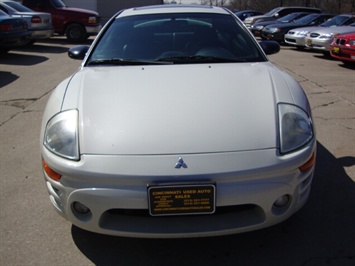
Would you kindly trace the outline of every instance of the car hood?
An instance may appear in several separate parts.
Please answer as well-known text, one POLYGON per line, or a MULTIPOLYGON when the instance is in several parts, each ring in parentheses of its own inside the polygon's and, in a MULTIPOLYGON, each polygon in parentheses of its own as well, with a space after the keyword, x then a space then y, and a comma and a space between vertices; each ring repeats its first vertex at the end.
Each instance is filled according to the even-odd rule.
POLYGON ((60 8, 57 9, 60 9, 67 12, 67 13, 71 13, 75 14, 75 13, 83 15, 81 14, 83 14, 99 16, 99 13, 94 11, 80 8, 68 7, 64 7, 60 8))
POLYGON ((355 30, 355 26, 336 26, 338 27, 334 27, 320 28, 316 30, 311 31, 311 33, 326 34, 344 33, 349 32, 354 32, 355 30))
POLYGON ((268 63, 261 63, 179 65, 163 66, 120 66, 84 67, 73 76, 67 87, 62 108, 63 110, 75 108, 79 110, 79 123, 80 153, 85 154, 158 155, 167 154, 200 153, 242 151, 275 148, 277 144, 277 101, 293 102, 284 74, 268 63))
POLYGON ((271 23, 265 27, 268 28, 283 28, 292 27, 290 28, 295 27, 299 27, 303 26, 301 24, 291 23, 284 23, 280 22, 282 23, 278 22, 280 23, 271 23))

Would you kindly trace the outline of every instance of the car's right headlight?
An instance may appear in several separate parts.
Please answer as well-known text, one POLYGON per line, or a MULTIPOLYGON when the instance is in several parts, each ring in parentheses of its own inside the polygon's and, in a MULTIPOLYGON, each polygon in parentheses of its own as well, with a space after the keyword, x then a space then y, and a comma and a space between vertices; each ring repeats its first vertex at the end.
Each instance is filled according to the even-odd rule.
POLYGON ((78 110, 69 110, 57 114, 50 119, 46 126, 44 134, 44 140, 43 144, 48 150, 62 157, 73 160, 79 160, 79 153, 78 130, 78 110))
POLYGON ((304 36, 309 32, 307 31, 300 31, 295 33, 297 34, 296 35, 300 36, 304 36))
POLYGON ((256 30, 260 30, 264 29, 265 26, 259 25, 255 26, 253 27, 252 25, 252 29, 253 28, 256 30))
POLYGON ((279 104, 278 107, 279 118, 280 138, 280 149, 281 153, 287 153, 295 150, 302 147, 306 144, 312 139, 314 135, 312 121, 311 117, 302 109, 297 106, 289 104, 279 104))

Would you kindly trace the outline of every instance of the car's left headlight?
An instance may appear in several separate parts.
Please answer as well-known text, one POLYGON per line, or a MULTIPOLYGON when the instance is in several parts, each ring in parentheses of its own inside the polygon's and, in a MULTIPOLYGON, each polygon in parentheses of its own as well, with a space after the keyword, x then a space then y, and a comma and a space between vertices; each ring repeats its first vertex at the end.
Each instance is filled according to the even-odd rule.
POLYGON ((323 39, 333 39, 334 35, 335 34, 325 34, 323 35, 322 35, 318 38, 323 39))
POLYGON ((308 31, 299 31, 301 32, 297 32, 296 35, 301 36, 305 36, 310 32, 308 31))
POLYGON ((95 24, 99 21, 97 21, 97 17, 95 16, 90 16, 88 19, 88 23, 91 24, 95 24))
POLYGON ((50 119, 46 126, 44 134, 44 140, 43 144, 48 150, 62 157, 73 160, 79 160, 79 154, 78 131, 78 110, 69 110, 57 114, 50 119))
POLYGON ((254 26, 251 27, 254 28, 256 30, 260 30, 264 29, 265 26, 259 25, 257 26, 252 27, 254 26))
POLYGON ((280 136, 280 149, 281 153, 287 153, 295 150, 302 147, 312 139, 314 134, 313 129, 312 120, 310 116, 302 109, 294 105, 288 104, 279 104, 278 107, 279 118, 280 136))
POLYGON ((279 28, 268 28, 269 31, 273 33, 276 33, 281 31, 281 29, 279 28))

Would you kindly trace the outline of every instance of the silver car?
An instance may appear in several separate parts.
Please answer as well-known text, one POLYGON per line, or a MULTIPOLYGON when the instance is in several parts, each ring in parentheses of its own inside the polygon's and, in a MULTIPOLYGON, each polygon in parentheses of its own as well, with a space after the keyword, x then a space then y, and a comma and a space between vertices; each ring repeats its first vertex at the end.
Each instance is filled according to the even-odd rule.
POLYGON ((305 36, 306 47, 311 49, 321 51, 327 54, 331 53, 330 52, 329 49, 330 45, 334 38, 337 34, 351 33, 355 32, 355 23, 352 24, 348 26, 346 26, 335 27, 318 29, 307 33, 306 38, 305 36))
POLYGON ((58 213, 80 228, 103 234, 134 237, 167 238, 211 236, 239 233, 267 227, 287 219, 305 204, 309 195, 315 166, 316 140, 310 105, 300 85, 290 76, 273 65, 265 55, 280 51, 279 43, 264 40, 259 44, 239 19, 225 8, 188 5, 163 5, 129 9, 117 13, 104 27, 91 46, 79 46, 69 49, 70 58, 83 60, 79 70, 56 87, 49 99, 44 111, 40 137, 43 170, 50 201, 58 213))
POLYGON ((312 31, 318 30, 322 30, 323 28, 336 27, 345 25, 349 25, 355 22, 355 15, 351 14, 344 14, 333 17, 332 19, 331 19, 323 23, 318 26, 306 27, 297 28, 289 30, 285 35, 284 40, 287 44, 294 46, 299 49, 304 49, 306 46, 306 35, 310 33, 312 31))
POLYGON ((20 17, 26 21, 28 25, 28 29, 31 33, 31 39, 32 43, 40 39, 46 39, 51 37, 54 33, 54 28, 52 24, 52 18, 51 14, 47 13, 40 12, 36 12, 28 8, 17 2, 8 0, 0 0, 0 9, 6 13, 13 17, 20 17))

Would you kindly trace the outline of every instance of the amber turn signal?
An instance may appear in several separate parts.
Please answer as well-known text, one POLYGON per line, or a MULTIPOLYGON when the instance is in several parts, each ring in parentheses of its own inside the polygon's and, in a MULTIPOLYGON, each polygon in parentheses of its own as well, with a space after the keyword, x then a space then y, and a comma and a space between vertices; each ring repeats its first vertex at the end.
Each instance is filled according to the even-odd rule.
POLYGON ((55 181, 59 181, 61 177, 61 174, 60 174, 56 172, 48 166, 48 165, 43 159, 42 161, 42 165, 44 170, 49 177, 55 181))
POLYGON ((312 168, 315 163, 316 159, 315 152, 313 152, 312 156, 310 158, 306 163, 299 167, 299 169, 301 172, 305 172, 311 168, 312 168))

